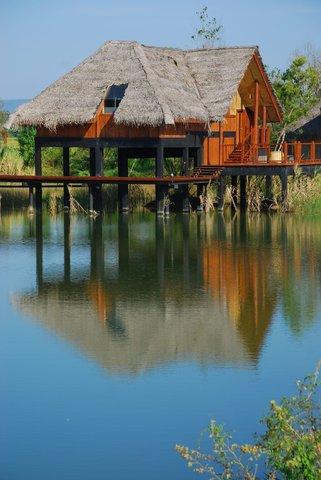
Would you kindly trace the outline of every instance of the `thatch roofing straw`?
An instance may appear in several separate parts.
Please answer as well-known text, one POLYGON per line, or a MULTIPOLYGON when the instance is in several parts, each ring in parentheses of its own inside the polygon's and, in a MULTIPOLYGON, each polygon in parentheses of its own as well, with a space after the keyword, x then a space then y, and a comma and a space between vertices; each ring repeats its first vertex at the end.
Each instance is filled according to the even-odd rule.
POLYGON ((134 41, 111 41, 106 43, 95 53, 44 90, 30 102, 21 106, 10 118, 7 127, 14 127, 26 125, 41 126, 53 129, 60 125, 88 123, 93 119, 109 87, 113 85, 128 84, 124 97, 114 115, 115 123, 136 126, 157 126, 192 119, 204 122, 222 120, 226 113, 257 47, 216 48, 186 51, 175 49, 144 46, 134 41))
POLYGON ((317 140, 321 141, 321 100, 303 117, 293 124, 288 127, 288 137, 293 137, 302 139, 307 140, 317 140))

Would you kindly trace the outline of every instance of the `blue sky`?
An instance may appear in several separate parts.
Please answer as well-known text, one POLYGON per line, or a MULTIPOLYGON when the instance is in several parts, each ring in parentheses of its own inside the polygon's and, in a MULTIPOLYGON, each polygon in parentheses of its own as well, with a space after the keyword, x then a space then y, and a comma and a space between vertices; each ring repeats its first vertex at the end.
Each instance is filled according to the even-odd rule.
POLYGON ((221 43, 225 45, 259 45, 264 62, 272 66, 285 66, 289 60, 293 51, 309 42, 321 50, 321 0, 141 0, 0 0, 1 43, 0 48, 1 73, 0 78, 0 99, 19 98, 30 98, 97 49, 104 41, 111 39, 134 39, 147 44, 172 46, 186 48, 194 46, 190 38, 196 24, 196 11, 207 3, 211 15, 215 16, 224 27, 221 43))

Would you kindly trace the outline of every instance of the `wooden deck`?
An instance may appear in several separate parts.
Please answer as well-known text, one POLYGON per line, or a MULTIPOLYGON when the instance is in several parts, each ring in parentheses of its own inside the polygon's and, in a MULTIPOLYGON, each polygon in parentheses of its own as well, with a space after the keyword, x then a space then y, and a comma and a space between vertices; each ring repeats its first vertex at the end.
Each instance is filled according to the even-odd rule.
POLYGON ((120 184, 163 185, 184 184, 207 183, 213 179, 215 175, 211 174, 202 176, 177 176, 155 177, 138 177, 133 176, 129 177, 121 176, 53 176, 21 175, 6 175, 0 174, 0 184, 14 183, 31 184, 60 184, 120 184))

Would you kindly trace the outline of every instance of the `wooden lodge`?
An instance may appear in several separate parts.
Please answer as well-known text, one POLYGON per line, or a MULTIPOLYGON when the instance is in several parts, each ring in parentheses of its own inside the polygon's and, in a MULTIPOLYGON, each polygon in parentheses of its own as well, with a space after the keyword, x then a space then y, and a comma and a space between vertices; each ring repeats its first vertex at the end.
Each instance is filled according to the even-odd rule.
POLYGON ((74 183, 89 185, 90 210, 102 210, 101 191, 103 184, 118 183, 120 211, 128 211, 128 185, 132 183, 155 184, 157 213, 164 213, 165 200, 169 188, 178 184, 183 198, 183 211, 189 211, 189 184, 198 184, 197 193, 200 198, 204 188, 213 178, 218 178, 218 206, 222 209, 225 178, 231 175, 233 188, 237 189, 240 178, 241 205, 246 205, 246 179, 248 175, 279 175, 282 181, 283 198, 286 198, 287 178, 297 163, 308 170, 321 163, 321 141, 305 143, 295 142, 285 143, 280 161, 271 160, 270 123, 282 121, 282 111, 268 78, 257 47, 217 48, 185 51, 176 49, 143 46, 136 42, 111 41, 104 44, 98 51, 55 82, 27 104, 19 108, 9 119, 7 127, 33 125, 37 130, 35 145, 35 175, 30 177, 21 176, 17 177, 0 176, 0 182, 28 182, 31 194, 36 188, 36 205, 40 209, 43 183, 58 183, 64 186, 65 207, 68 207, 69 197, 67 185, 74 183), (54 146, 63 148, 63 173, 57 177, 43 177, 42 172, 42 149, 54 146), (90 175, 86 177, 71 176, 69 161, 69 147, 89 148, 90 175), (155 158, 155 177, 130 177, 128 171, 128 158, 155 158), (104 177, 103 148, 116 147, 118 151, 118 177, 104 177), (181 175, 173 177, 164 175, 164 161, 166 157, 181 158, 181 175))

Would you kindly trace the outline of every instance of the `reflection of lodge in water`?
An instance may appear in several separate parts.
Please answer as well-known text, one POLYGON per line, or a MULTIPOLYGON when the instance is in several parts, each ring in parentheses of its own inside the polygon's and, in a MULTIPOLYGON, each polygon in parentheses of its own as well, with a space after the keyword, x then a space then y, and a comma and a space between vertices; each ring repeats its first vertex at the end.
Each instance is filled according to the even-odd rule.
MULTIPOLYGON (((78 271, 74 280, 71 258, 70 216, 64 215, 64 274, 47 280, 43 263, 43 241, 41 216, 37 216, 36 254, 37 264, 37 291, 15 297, 14 302, 23 313, 30 315, 110 371, 136 372, 155 365, 176 360, 195 359, 202 363, 214 363, 246 365, 257 361, 278 300, 277 276, 286 273, 288 259, 282 247, 282 229, 276 244, 272 240, 271 220, 266 218, 261 236, 261 244, 251 242, 248 220, 241 216, 225 224, 223 217, 216 219, 197 217, 168 223, 162 219, 155 219, 155 228, 146 235, 146 224, 144 230, 145 239, 140 236, 139 228, 124 216, 118 218, 118 231, 112 239, 106 238, 105 225, 99 220, 90 220, 90 271, 78 271)), ((298 258, 294 264, 294 272, 298 271, 298 258)))

